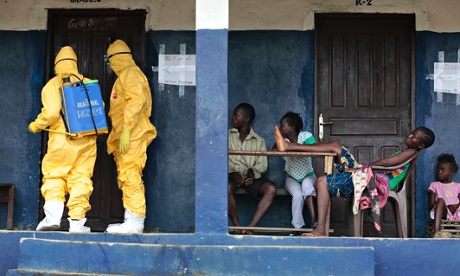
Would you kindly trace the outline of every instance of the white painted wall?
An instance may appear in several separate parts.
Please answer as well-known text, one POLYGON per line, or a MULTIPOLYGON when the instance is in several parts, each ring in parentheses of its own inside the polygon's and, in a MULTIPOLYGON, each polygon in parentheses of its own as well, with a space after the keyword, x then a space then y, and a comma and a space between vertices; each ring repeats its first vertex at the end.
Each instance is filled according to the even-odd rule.
POLYGON ((131 10, 142 9, 147 11, 146 30, 195 30, 195 0, 0 0, 0 30, 45 30, 47 23, 47 9, 104 9, 108 8, 126 10, 131 10), (71 3, 75 1, 81 1, 76 3, 71 3))
MULTIPOLYGON (((330 12, 347 13, 410 13, 416 15, 416 29, 440 32, 460 32, 460 0, 360 0, 364 2, 371 1, 372 5, 356 5, 356 0, 229 0, 229 30, 309 30, 314 29, 314 14, 330 12)), ((90 9, 114 8, 121 9, 144 9, 148 12, 146 23, 146 30, 195 30, 195 15, 196 7, 195 0, 75 0, 88 2, 72 3, 73 0, 0 0, 0 30, 46 30, 47 9, 77 9, 81 8, 90 9)))
POLYGON ((196 0, 196 29, 229 29, 229 10, 228 12, 229 5, 228 0, 196 0))

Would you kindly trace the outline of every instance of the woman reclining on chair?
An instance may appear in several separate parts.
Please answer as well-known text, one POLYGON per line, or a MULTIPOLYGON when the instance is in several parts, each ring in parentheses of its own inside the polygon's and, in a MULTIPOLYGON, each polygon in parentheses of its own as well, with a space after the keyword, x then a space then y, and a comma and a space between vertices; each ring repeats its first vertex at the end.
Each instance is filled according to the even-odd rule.
MULTIPOLYGON (((352 172, 357 171, 358 166, 352 155, 337 141, 321 144, 306 145, 287 142, 282 136, 277 126, 275 126, 275 140, 279 151, 294 151, 317 152, 334 152, 338 154, 336 161, 336 167, 339 173, 320 176, 317 181, 317 185, 316 189, 317 195, 317 200, 318 220, 317 227, 310 233, 306 233, 305 236, 314 237, 319 237, 326 236, 325 224, 330 198, 332 196, 339 196, 348 199, 352 199, 354 188, 352 177, 352 172)), ((374 166, 391 167, 408 161, 420 150, 430 147, 434 143, 435 135, 431 130, 425 127, 418 127, 410 134, 405 138, 404 142, 407 147, 406 149, 390 157, 381 159, 373 162, 369 164, 370 167, 374 166)), ((403 177, 398 178, 394 178, 390 180, 390 189, 396 188, 403 177)), ((404 171, 399 173, 405 173, 405 169, 404 171)))

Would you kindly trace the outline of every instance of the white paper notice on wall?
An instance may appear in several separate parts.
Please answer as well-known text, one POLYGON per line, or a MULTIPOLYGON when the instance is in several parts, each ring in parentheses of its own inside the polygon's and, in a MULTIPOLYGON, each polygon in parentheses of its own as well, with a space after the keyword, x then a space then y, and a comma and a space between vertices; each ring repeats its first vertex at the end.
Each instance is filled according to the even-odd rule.
POLYGON ((163 84, 183 86, 196 86, 196 55, 161 55, 160 53, 159 57, 158 78, 158 82, 163 84))
POLYGON ((449 93, 460 94, 460 63, 438 62, 434 62, 434 72, 433 76, 434 82, 434 91, 437 92, 449 93))

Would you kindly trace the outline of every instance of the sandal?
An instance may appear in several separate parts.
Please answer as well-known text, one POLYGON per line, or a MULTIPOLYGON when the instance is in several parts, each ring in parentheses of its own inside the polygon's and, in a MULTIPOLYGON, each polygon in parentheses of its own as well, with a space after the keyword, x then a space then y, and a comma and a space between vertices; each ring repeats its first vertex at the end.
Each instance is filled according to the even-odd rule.
POLYGON ((317 225, 317 222, 314 222, 311 227, 313 230, 316 229, 317 225))
POLYGON ((239 235, 240 233, 238 229, 236 229, 231 232, 230 233, 230 234, 235 235, 239 235))
POLYGON ((452 238, 452 234, 449 232, 444 232, 438 231, 440 232, 436 232, 433 236, 433 238, 452 238))

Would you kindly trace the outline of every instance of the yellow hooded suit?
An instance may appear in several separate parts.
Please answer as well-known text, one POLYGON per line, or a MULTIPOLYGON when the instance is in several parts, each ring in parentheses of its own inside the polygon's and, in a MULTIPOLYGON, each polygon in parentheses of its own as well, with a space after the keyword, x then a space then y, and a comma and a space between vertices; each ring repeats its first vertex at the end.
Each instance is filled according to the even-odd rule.
MULTIPOLYGON (((113 86, 110 99, 110 106, 109 117, 111 118, 112 128, 107 141, 107 149, 109 154, 113 153, 117 165, 118 177, 118 186, 122 191, 124 208, 142 219, 142 229, 146 210, 144 184, 142 178, 142 173, 147 159, 146 148, 157 135, 155 126, 149 120, 152 108, 152 96, 147 78, 132 58, 131 51, 125 42, 121 40, 117 40, 107 48, 107 57, 112 69, 118 77, 113 86)), ((127 220, 125 211, 125 222, 127 220)))
MULTIPOLYGON (((47 151, 42 162, 43 184, 41 188, 41 192, 45 200, 45 215, 50 219, 54 217, 54 227, 61 218, 66 194, 70 194, 67 204, 69 210, 68 214, 71 219, 78 220, 83 220, 90 209, 89 199, 93 190, 92 179, 93 171, 96 158, 96 135, 77 138, 72 138, 65 134, 50 132, 47 147, 47 151)), ((34 133, 47 128, 61 132, 67 132, 61 112, 62 106, 61 91, 63 87, 63 77, 71 75, 70 80, 74 82, 84 79, 77 69, 77 57, 72 47, 66 46, 60 50, 55 59, 55 77, 48 81, 42 90, 41 96, 43 107, 36 120, 29 125, 29 130, 34 133)))

